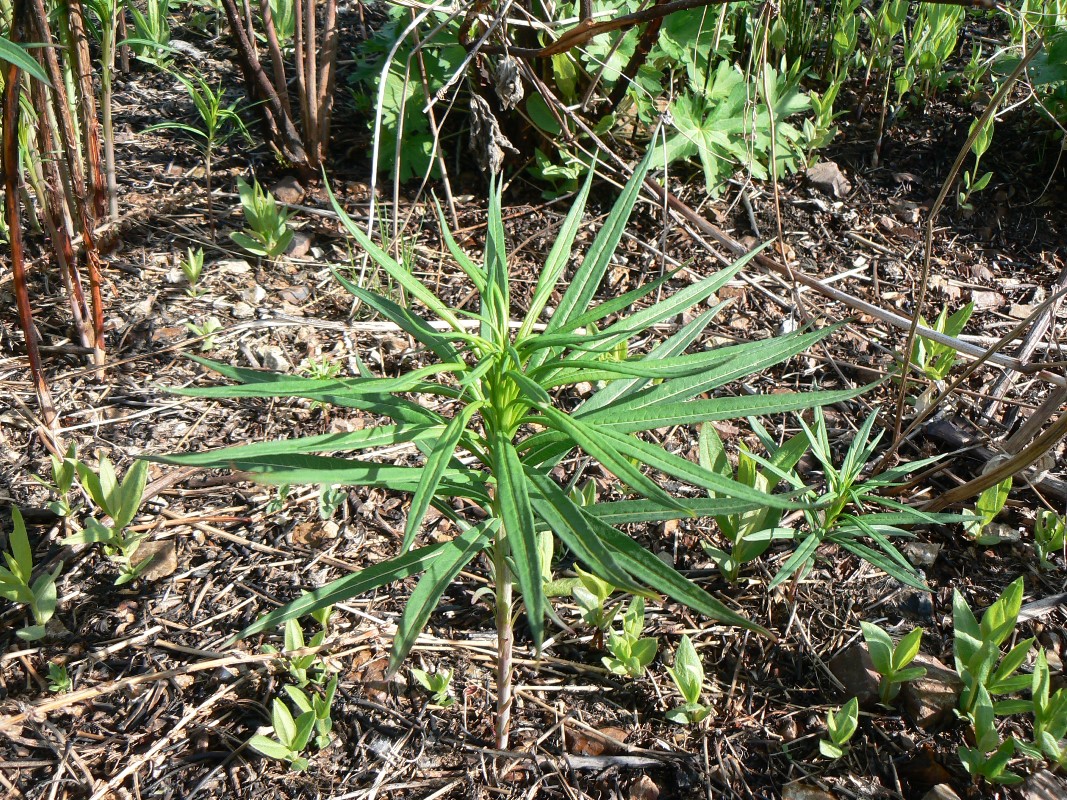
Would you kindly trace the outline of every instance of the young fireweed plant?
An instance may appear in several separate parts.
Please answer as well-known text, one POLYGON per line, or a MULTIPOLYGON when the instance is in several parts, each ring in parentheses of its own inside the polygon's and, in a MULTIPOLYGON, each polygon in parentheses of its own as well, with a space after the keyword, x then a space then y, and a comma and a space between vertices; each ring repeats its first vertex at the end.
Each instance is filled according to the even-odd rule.
POLYGON ((272 484, 360 485, 410 493, 411 504, 397 555, 316 590, 263 617, 237 635, 247 636, 322 607, 415 575, 421 575, 398 622, 389 666, 396 673, 449 585, 481 553, 488 558, 498 638, 496 744, 506 747, 512 698, 511 677, 520 601, 533 650, 541 650, 549 608, 537 535, 550 530, 585 569, 623 591, 650 599, 660 592, 710 618, 766 634, 765 630, 720 602, 616 527, 625 524, 748 512, 758 508, 799 508, 795 498, 758 491, 679 457, 639 433, 714 420, 784 412, 856 397, 863 389, 805 393, 707 397, 725 385, 804 351, 834 330, 799 331, 774 339, 686 353, 723 304, 705 311, 647 352, 603 360, 603 354, 712 297, 752 256, 635 311, 631 308, 660 291, 676 272, 596 305, 592 301, 620 240, 650 161, 640 163, 581 263, 568 281, 564 276, 592 182, 587 179, 545 261, 526 316, 513 325, 499 187, 491 189, 484 264, 477 264, 457 244, 442 221, 442 236, 455 261, 482 298, 477 314, 453 309, 362 232, 335 199, 332 206, 351 236, 412 300, 437 319, 433 325, 414 311, 337 275, 347 290, 420 343, 435 362, 398 377, 313 379, 238 368, 201 359, 197 360, 241 385, 181 390, 187 395, 219 397, 300 397, 392 417, 393 423, 359 431, 165 457, 165 462, 245 470, 272 484), (581 507, 549 474, 578 450, 616 477, 623 498, 581 507), (411 442, 426 455, 422 466, 399 466, 337 454, 411 442), (421 525, 431 505, 458 528, 452 540, 418 546, 421 525), (716 496, 675 498, 648 473, 652 470, 716 496), (575 406, 557 403, 557 389, 583 383, 597 387, 575 406), (557 290, 560 297, 542 332, 536 326, 557 290))
MULTIPOLYGON (((826 485, 822 494, 808 493, 809 504, 804 510, 808 531, 797 533, 798 546, 771 581, 770 588, 776 587, 797 573, 803 574, 813 565, 818 548, 825 543, 833 543, 863 559, 905 584, 923 590, 927 588, 919 575, 890 539, 913 536, 902 526, 959 522, 962 518, 956 514, 932 514, 920 511, 878 494, 880 490, 898 485, 906 475, 937 460, 939 456, 903 464, 874 475, 865 475, 882 434, 871 436, 877 413, 872 413, 855 434, 840 464, 836 463, 830 443, 825 419, 820 408, 816 408, 812 425, 797 419, 814 455, 823 469, 826 485), (886 510, 872 511, 872 507, 886 510)), ((801 489, 798 478, 793 473, 778 471, 779 477, 801 489)), ((753 455, 751 456, 773 472, 777 470, 773 463, 753 455)))
POLYGON ((15 634, 26 641, 35 641, 45 636, 47 623, 54 614, 57 603, 56 581, 62 571, 62 563, 51 573, 40 574, 36 580, 30 581, 34 567, 32 551, 23 519, 18 508, 12 507, 13 528, 9 538, 9 552, 2 552, 7 566, 0 566, 0 598, 25 605, 31 613, 33 624, 18 630, 15 634))

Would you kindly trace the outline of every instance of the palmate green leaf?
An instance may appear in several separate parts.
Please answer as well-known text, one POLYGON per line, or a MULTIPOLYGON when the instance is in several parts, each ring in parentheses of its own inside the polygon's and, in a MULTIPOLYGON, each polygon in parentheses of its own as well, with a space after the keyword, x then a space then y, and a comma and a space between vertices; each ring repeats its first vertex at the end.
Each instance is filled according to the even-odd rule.
POLYGON ((401 552, 407 552, 412 545, 432 500, 437 493, 443 476, 455 450, 472 416, 481 406, 480 401, 468 405, 450 421, 428 455, 420 479, 413 496, 407 518, 401 552))
POLYGON ((458 331, 462 329, 458 319, 448 306, 444 303, 428 288, 368 237, 348 215, 333 193, 327 181, 326 188, 332 207, 346 230, 372 258, 380 266, 406 291, 454 329, 458 331))
POLYGON ((646 497, 657 501, 666 506, 687 512, 687 507, 668 494, 653 481, 645 475, 611 445, 605 445, 605 438, 602 431, 595 426, 581 422, 550 406, 541 406, 538 410, 542 413, 545 424, 566 435, 581 449, 598 460, 604 467, 634 490, 646 497))
MULTIPOLYGON (((618 563, 599 537, 594 534, 587 523, 581 507, 574 503, 555 483, 551 478, 532 469, 527 469, 526 474, 535 491, 531 496, 531 503, 537 515, 587 568, 619 589, 639 596, 646 593, 618 563)), ((663 507, 656 503, 657 508, 663 507)))
POLYGON ((341 578, 314 590, 305 593, 295 600, 261 617, 233 637, 227 646, 243 638, 280 625, 291 619, 296 619, 399 580, 424 572, 448 543, 438 543, 414 550, 364 569, 357 573, 341 578))
POLYGON ((698 612, 727 624, 739 626, 773 638, 769 631, 727 607, 628 536, 594 516, 586 509, 582 509, 593 534, 600 538, 622 568, 638 582, 664 594, 698 612))
POLYGON ((496 520, 489 519, 470 528, 450 541, 445 543, 429 562, 424 573, 410 597, 399 621, 390 656, 387 674, 393 675, 407 657, 444 592, 464 567, 480 552, 485 549, 498 524, 496 520))
POLYGON ((871 389, 871 385, 853 389, 760 395, 746 395, 672 403, 665 403, 634 409, 610 409, 582 418, 595 420, 599 425, 620 433, 630 433, 648 430, 760 415, 778 414, 847 401, 863 394, 871 389))
MULTIPOLYGON (((456 333, 448 334, 439 331, 417 315, 380 294, 367 290, 351 282, 335 269, 333 274, 346 290, 365 304, 399 327, 444 360, 449 361, 459 361, 458 351, 451 341, 457 337, 456 333)), ((467 338, 465 333, 459 338, 467 338)))
POLYGON ((534 516, 530 501, 528 483, 517 452, 513 444, 503 437, 499 437, 491 444, 495 461, 494 472, 497 482, 497 497, 498 510, 505 532, 505 540, 511 555, 516 580, 526 606, 527 616, 535 648, 539 650, 543 639, 543 628, 546 605, 537 547, 534 516))

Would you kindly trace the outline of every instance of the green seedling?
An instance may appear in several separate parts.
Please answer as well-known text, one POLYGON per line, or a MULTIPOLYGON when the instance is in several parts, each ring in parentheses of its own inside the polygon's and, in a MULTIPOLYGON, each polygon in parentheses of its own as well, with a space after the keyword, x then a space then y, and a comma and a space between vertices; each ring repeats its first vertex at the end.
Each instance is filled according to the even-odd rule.
POLYGON ((279 661, 286 669, 299 688, 304 688, 310 683, 323 684, 329 673, 328 665, 318 657, 316 653, 297 655, 289 655, 305 648, 316 648, 323 644, 327 635, 326 625, 322 622, 322 629, 313 636, 310 642, 305 642, 304 632, 298 620, 292 618, 286 622, 284 629, 284 653, 279 654, 279 650, 271 645, 262 645, 262 652, 279 655, 279 661))
MULTIPOLYGON (((338 377, 342 370, 342 364, 338 361, 334 361, 326 357, 315 359, 308 359, 301 370, 302 374, 314 380, 325 380, 338 377)), ((312 410, 319 409, 325 409, 329 407, 329 403, 318 401, 312 401, 309 406, 312 410)))
POLYGON ((588 573, 631 595, 663 594, 705 615, 762 633, 764 629, 732 610, 637 542, 620 527, 633 523, 740 513, 759 508, 797 509, 802 504, 791 497, 760 492, 705 469, 652 441, 644 432, 720 419, 789 412, 857 396, 862 389, 750 396, 716 396, 718 388, 802 352, 834 330, 797 331, 775 339, 689 352, 723 304, 706 309, 664 341, 654 342, 655 325, 704 303, 745 265, 745 260, 672 293, 665 290, 672 273, 599 303, 595 301, 651 162, 643 159, 575 272, 567 270, 592 183, 585 183, 552 245, 521 320, 516 325, 499 184, 491 187, 483 261, 476 262, 456 243, 440 213, 443 242, 480 301, 474 312, 452 308, 410 270, 370 239, 334 197, 333 208, 345 229, 411 303, 409 307, 337 274, 344 287, 365 305, 417 340, 431 360, 398 376, 316 379, 237 368, 200 360, 241 385, 187 388, 180 393, 202 396, 299 397, 361 409, 392 421, 345 434, 266 442, 214 452, 167 456, 168 463, 246 470, 265 483, 386 487, 412 497, 407 522, 396 553, 363 571, 328 584, 262 617, 239 635, 255 633, 325 605, 419 576, 398 624, 388 669, 398 670, 452 582, 471 564, 487 564, 498 638, 496 746, 507 746, 519 597, 534 653, 543 645, 549 606, 536 537, 550 530, 588 573), (556 468, 584 459, 613 476, 620 499, 579 506, 556 480, 556 468), (456 535, 444 541, 419 542, 430 506, 451 522, 456 535), (417 446, 424 460, 400 465, 363 455, 401 444, 417 446), (639 354, 601 359, 626 340, 647 342, 639 354), (678 497, 665 490, 659 476, 688 484, 694 490, 678 497), (602 325, 594 337, 589 324, 602 325))
POLYGON ((347 500, 348 492, 347 488, 340 486, 322 486, 318 496, 318 513, 320 518, 324 521, 332 519, 343 504, 347 500))
POLYGON ((274 495, 267 503, 264 509, 264 513, 269 516, 280 513, 285 507, 288 501, 291 488, 290 484, 281 484, 276 487, 274 495))
MULTIPOLYGON (((827 485, 821 495, 807 489, 805 496, 809 504, 803 511, 809 530, 772 580, 770 587, 778 586, 796 573, 804 574, 813 564, 818 547, 824 543, 833 543, 865 560, 905 584, 921 590, 927 589, 920 576, 892 542, 891 538, 910 538, 914 536, 900 526, 960 521, 956 514, 931 514, 909 507, 877 493, 883 489, 899 485, 907 474, 938 460, 941 455, 897 466, 873 475, 866 475, 882 434, 871 435, 877 412, 872 413, 855 434, 847 451, 839 466, 835 462, 822 409, 816 409, 811 427, 802 418, 798 420, 813 453, 822 466, 827 485), (873 511, 870 507, 881 507, 882 511, 873 511)), ((782 472, 781 477, 799 489, 805 488, 794 475, 782 472)))
MULTIPOLYGON (((1035 639, 1028 638, 1021 641, 1002 657, 1001 646, 1014 632, 1023 597, 1023 580, 1019 578, 1007 587, 1001 597, 988 608, 979 623, 960 592, 955 590, 953 596, 954 656, 956 670, 964 685, 960 698, 959 709, 963 716, 972 716, 981 697, 1009 694, 1030 687, 1031 677, 1015 674, 1026 660, 1035 639)), ((989 705, 997 714, 1016 713, 1020 707, 1014 700, 989 705)))
POLYGON ((637 678, 642 676, 655 657, 658 647, 658 640, 653 637, 642 638, 645 618, 645 600, 641 597, 634 597, 622 619, 622 633, 610 632, 608 639, 608 649, 612 656, 602 658, 603 663, 612 673, 637 678))
MULTIPOLYGON (((769 492, 779 483, 781 474, 790 472, 807 450, 809 440, 802 434, 793 437, 780 447, 776 446, 761 425, 753 419, 753 426, 768 445, 769 456, 767 469, 759 470, 757 462, 743 446, 738 453, 738 463, 736 471, 731 466, 724 445, 713 425, 706 424, 700 427, 698 456, 700 465, 711 471, 760 491, 769 492)), ((782 511, 774 508, 762 508, 740 514, 720 515, 714 518, 720 533, 730 546, 729 551, 705 544, 704 548, 725 578, 732 583, 737 581, 741 566, 758 558, 778 539, 792 539, 796 534, 792 529, 779 527, 782 511)))
POLYGON ((76 445, 72 442, 63 458, 50 454, 51 472, 51 483, 37 476, 33 476, 38 483, 47 488, 56 499, 49 503, 48 508, 59 517, 66 518, 71 516, 73 509, 68 501, 68 497, 76 472, 76 445))
POLYGON ((249 229, 245 232, 235 231, 230 234, 233 241, 249 253, 273 261, 285 252, 293 238, 293 233, 288 224, 291 214, 283 210, 272 195, 261 187, 255 179, 251 185, 238 178, 238 189, 243 213, 249 229))
POLYGON ((412 666, 411 673, 421 686, 431 694, 431 703, 442 708, 448 708, 455 704, 455 699, 450 696, 450 687, 453 676, 453 670, 429 672, 412 666))
POLYGON ((1061 688, 1050 694, 1050 683, 1051 675, 1045 650, 1040 650, 1037 657, 1031 683, 1034 747, 1038 752, 1038 757, 1045 757, 1061 768, 1067 767, 1067 742, 1064 741, 1067 736, 1067 689, 1061 688))
POLYGON ((194 249, 189 247, 185 258, 180 261, 180 267, 189 285, 185 292, 194 299, 200 296, 203 292, 197 285, 201 277, 204 263, 204 253, 203 248, 194 249))
MULTIPOLYGON (((917 365, 924 375, 931 380, 940 381, 947 379, 958 358, 958 352, 948 345, 919 336, 915 340, 912 352, 911 363, 917 365)), ((974 312, 974 302, 970 302, 949 316, 947 305, 942 310, 931 327, 920 317, 920 323, 924 326, 952 337, 959 337, 974 312)))
POLYGON ((1034 529, 1034 547, 1039 559, 1039 565, 1044 569, 1050 569, 1054 567, 1049 557, 1056 553, 1063 553, 1067 537, 1067 527, 1064 516, 1052 511, 1042 510, 1037 513, 1034 529))
POLYGON ((199 117, 199 125, 175 121, 167 121, 150 126, 147 130, 170 129, 176 130, 190 137, 199 145, 204 165, 206 205, 212 240, 215 240, 215 223, 212 182, 215 150, 239 133, 249 146, 253 140, 242 119, 237 102, 225 106, 225 93, 220 85, 213 88, 199 72, 194 71, 188 75, 178 74, 173 75, 185 88, 199 117))
MULTIPOLYGON (((973 194, 986 188, 994 174, 990 171, 978 176, 978 167, 982 157, 987 151, 992 141, 994 129, 993 124, 993 118, 989 118, 972 142, 971 150, 975 157, 974 165, 963 173, 963 187, 956 197, 959 208, 967 210, 973 210, 973 206, 970 201, 973 194)), ((983 120, 977 119, 971 123, 969 136, 983 120)))
POLYGON ((213 349, 215 345, 215 334, 224 327, 217 317, 211 315, 203 323, 197 324, 190 322, 186 322, 186 328, 193 336, 201 339, 200 346, 201 351, 207 351, 213 349))
POLYGON ((49 691, 59 694, 65 693, 71 691, 72 683, 65 665, 56 663, 49 663, 48 670, 49 691))
POLYGON ((81 461, 77 462, 76 469, 81 484, 95 505, 110 520, 108 525, 91 516, 86 522, 85 529, 65 537, 62 544, 69 545, 98 543, 102 545, 105 555, 120 566, 121 572, 115 584, 123 585, 139 577, 151 563, 152 559, 145 559, 134 566, 132 558, 147 534, 126 531, 139 509, 143 498, 148 472, 148 462, 141 460, 135 461, 120 483, 108 456, 102 456, 96 471, 81 461))
POLYGON ((168 17, 170 0, 147 0, 142 9, 129 0, 125 4, 133 20, 134 35, 123 42, 131 47, 139 59, 162 69, 166 69, 172 59, 173 49, 170 45, 171 33, 168 17))
POLYGON ((967 536, 979 545, 986 546, 999 544, 1001 540, 1000 536, 984 534, 985 529, 993 522, 1003 509, 1010 494, 1012 480, 1010 476, 999 483, 986 489, 979 495, 973 514, 975 518, 964 523, 964 530, 967 536))
POLYGON ((899 692, 901 684, 925 676, 926 672, 925 668, 919 667, 909 668, 908 666, 918 654, 923 632, 921 628, 916 628, 902 638, 895 647, 888 633, 876 625, 861 621, 861 629, 874 667, 880 676, 880 703, 888 706, 899 692))
POLYGON ((32 580, 33 564, 33 555, 25 525, 20 510, 15 506, 11 508, 13 528, 9 536, 9 552, 2 553, 8 567, 0 566, 0 597, 12 602, 24 605, 29 609, 34 623, 15 632, 17 636, 27 641, 37 641, 46 635, 46 623, 53 617, 57 603, 56 581, 62 571, 62 564, 58 565, 52 573, 45 573, 32 580))
POLYGON ((247 742, 250 747, 267 757, 287 762, 293 771, 305 771, 308 766, 308 759, 302 754, 316 728, 317 719, 315 710, 310 708, 300 714, 295 720, 287 706, 280 699, 274 698, 272 705, 272 712, 271 716, 274 739, 258 733, 247 742))
POLYGON ((618 603, 608 609, 606 602, 616 589, 611 583, 581 569, 577 566, 578 582, 572 589, 572 595, 581 612, 582 620, 594 630, 599 642, 595 642, 595 646, 601 646, 603 634, 612 624, 619 610, 618 603))
POLYGON ((679 724, 694 724, 703 721, 711 712, 711 707, 704 705, 700 702, 703 690, 704 673, 703 664, 687 634, 683 636, 676 653, 673 666, 667 668, 672 680, 682 696, 684 704, 667 712, 666 719, 679 724))
POLYGON ((333 701, 336 694, 338 683, 338 676, 334 675, 328 682, 322 692, 313 691, 309 694, 296 686, 288 685, 284 687, 286 692, 300 713, 300 717, 309 712, 314 713, 315 747, 321 751, 331 743, 333 723, 331 714, 333 701))
POLYGON ((973 727, 975 747, 960 746, 957 752, 965 768, 973 779, 982 778, 994 784, 1014 785, 1023 782, 1021 776, 1007 770, 1007 766, 1015 754, 1019 743, 1012 736, 1002 741, 996 727, 996 714, 995 705, 985 687, 979 684, 975 693, 971 711, 967 715, 973 727))
POLYGON ((854 697, 836 712, 831 710, 827 714, 826 722, 829 739, 822 739, 819 743, 820 753, 825 757, 831 759, 838 759, 844 756, 850 748, 850 742, 858 727, 859 711, 858 699, 854 697))

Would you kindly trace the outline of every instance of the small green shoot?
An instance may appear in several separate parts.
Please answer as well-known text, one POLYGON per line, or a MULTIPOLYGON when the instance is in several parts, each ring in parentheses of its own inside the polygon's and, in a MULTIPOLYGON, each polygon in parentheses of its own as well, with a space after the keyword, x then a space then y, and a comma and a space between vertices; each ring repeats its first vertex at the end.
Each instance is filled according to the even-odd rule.
POLYGON ((611 631, 608 640, 608 649, 612 656, 602 658, 604 664, 612 673, 637 678, 641 677, 654 658, 658 649, 658 640, 653 637, 642 638, 645 618, 645 603, 643 597, 634 597, 623 617, 623 629, 621 635, 611 631))
POLYGON ((0 566, 0 598, 29 607, 34 623, 17 631, 16 636, 27 641, 37 641, 46 635, 46 624, 54 614, 57 603, 56 581, 62 569, 61 563, 52 573, 43 573, 35 581, 31 581, 33 566, 32 550, 22 515, 18 507, 12 507, 13 528, 9 538, 9 552, 2 553, 8 567, 0 566))
POLYGON ((48 664, 48 671, 49 691, 59 694, 65 693, 70 691, 72 686, 72 682, 65 665, 53 662, 48 664))
POLYGON ((273 261, 285 252, 293 238, 293 233, 288 224, 291 214, 280 208, 275 198, 255 181, 251 185, 238 178, 238 189, 245 220, 249 227, 247 232, 236 231, 231 233, 231 237, 236 244, 254 255, 273 261))
POLYGON ((672 680, 682 696, 684 704, 667 712, 666 719, 679 724, 696 724, 707 718, 712 709, 700 702, 703 688, 704 672, 701 660, 688 636, 684 634, 675 656, 674 665, 667 668, 672 680))
MULTIPOLYGON (((767 446, 770 457, 765 470, 759 470, 757 462, 745 448, 740 448, 736 473, 729 461, 722 441, 712 424, 701 425, 699 434, 698 457, 701 466, 724 477, 763 492, 771 492, 779 481, 781 474, 790 472, 807 450, 809 440, 801 433, 778 447, 758 422, 752 420, 753 427, 767 446)), ((776 539, 792 539, 795 535, 795 530, 779 527, 782 510, 766 507, 738 514, 720 515, 714 518, 721 535, 730 544, 729 551, 705 544, 704 548, 725 578, 732 583, 738 580, 740 567, 762 555, 776 539)), ((716 493, 709 491, 709 497, 717 497, 716 493)))
MULTIPOLYGON (((994 174, 990 171, 978 176, 978 167, 982 157, 987 151, 992 141, 994 130, 993 119, 989 118, 985 123, 973 141, 971 147, 972 152, 975 156, 975 162, 972 168, 965 170, 963 176, 963 189, 958 193, 957 202, 960 208, 969 211, 974 209, 970 201, 972 195, 986 188, 994 174)), ((971 124, 969 136, 983 120, 975 119, 971 124)))
POLYGON ((844 756, 850 748, 850 742, 858 727, 859 710, 858 699, 854 697, 837 711, 828 711, 826 720, 829 739, 822 739, 819 743, 819 751, 825 757, 831 759, 838 759, 844 756))
POLYGON ((450 686, 453 676, 453 670, 429 672, 412 666, 411 673, 418 683, 431 694, 431 703, 442 708, 448 708, 455 704, 455 699, 450 696, 450 686))
POLYGON ((69 503, 67 497, 73 484, 77 462, 76 453, 76 445, 72 442, 63 458, 54 455, 50 455, 52 481, 49 482, 37 476, 33 476, 38 483, 47 488, 56 499, 49 503, 48 508, 59 517, 64 518, 71 516, 73 509, 69 503))
POLYGON ((201 351, 208 351, 214 348, 215 344, 215 334, 223 328, 222 324, 218 318, 214 316, 210 316, 202 323, 198 324, 190 322, 186 322, 186 327, 194 337, 201 339, 200 347, 201 351))
POLYGON ((1053 569, 1054 565, 1049 558, 1053 553, 1062 553, 1067 542, 1067 527, 1064 516, 1052 511, 1040 510, 1036 516, 1034 531, 1034 547, 1039 559, 1039 566, 1043 569, 1053 569))
POLYGON ((202 273, 204 260, 204 252, 202 247, 195 250, 191 247, 188 247, 186 257, 180 261, 180 267, 189 285, 185 292, 191 297, 195 299, 204 292, 197 286, 202 273))
POLYGON ((602 639, 604 631, 608 630, 619 610, 618 604, 608 609, 605 604, 616 588, 610 583, 584 570, 580 567, 575 567, 580 581, 572 588, 572 594, 580 610, 583 621, 594 629, 598 637, 602 639))
POLYGON ((1051 675, 1045 650, 1041 650, 1037 657, 1031 682, 1034 744, 1038 751, 1062 769, 1067 765, 1067 744, 1064 740, 1067 735, 1067 689, 1061 688, 1051 694, 1050 689, 1051 675))
POLYGON ((333 723, 331 713, 333 701, 336 693, 339 678, 335 674, 329 681, 321 694, 314 691, 309 694, 296 686, 288 685, 284 687, 286 692, 300 713, 300 717, 309 712, 314 713, 315 725, 315 747, 321 751, 331 743, 333 723))
POLYGON ((145 559, 135 566, 132 562, 134 554, 145 537, 143 533, 130 533, 126 530, 136 515, 142 502, 148 471, 148 462, 140 460, 135 461, 120 483, 108 456, 102 456, 96 471, 83 462, 76 462, 76 470, 80 481, 95 505, 111 523, 106 525, 94 517, 87 519, 85 529, 63 538, 63 545, 69 545, 97 543, 102 545, 106 556, 120 565, 121 573, 115 585, 122 585, 136 579, 151 564, 151 559, 145 559))
POLYGON ((296 655, 289 654, 308 648, 316 648, 324 643, 327 633, 327 628, 324 622, 322 629, 313 636, 310 642, 305 642, 304 632, 298 620, 290 619, 284 625, 284 654, 278 654, 278 649, 270 645, 262 645, 263 653, 280 655, 279 662, 283 665, 298 687, 303 688, 311 683, 322 684, 329 673, 328 665, 315 653, 296 655))
MULTIPOLYGON (((912 353, 912 363, 918 366, 924 375, 931 380, 940 381, 945 380, 950 373, 958 358, 956 350, 950 346, 920 336, 916 338, 912 353)), ((959 337, 974 312, 974 302, 970 302, 950 315, 947 306, 943 308, 932 326, 928 326, 925 320, 920 319, 920 323, 938 332, 953 337, 959 337)))
POLYGON ((1018 742, 1011 736, 1002 742, 995 724, 996 710, 989 693, 983 685, 978 685, 972 711, 967 715, 973 726, 975 747, 960 746, 957 752, 965 768, 973 778, 983 778, 993 784, 1013 785, 1021 783, 1023 779, 1018 775, 1007 770, 1008 764, 1014 756, 1018 742))
POLYGON ((975 519, 964 523, 964 528, 966 535, 978 545, 987 546, 1001 543, 1000 536, 984 534, 985 529, 990 525, 1003 509, 1009 496, 1013 479, 1009 476, 999 483, 986 489, 979 495, 974 512, 975 519))
MULTIPOLYGON (((983 696, 1008 694, 1028 688, 1032 682, 1030 676, 1015 674, 1026 660, 1034 640, 1030 637, 1019 642, 1002 658, 1000 647, 1014 632, 1023 597, 1023 581, 1020 577, 1007 587, 1001 597, 988 608, 979 623, 960 591, 953 592, 954 657, 956 670, 964 685, 960 698, 959 709, 962 715, 973 718, 977 704, 983 696)), ((1015 713, 1016 705, 1013 701, 991 707, 998 713, 1015 713)))
POLYGON ((880 702, 887 707, 899 692, 902 683, 924 677, 927 671, 923 667, 907 667, 918 654, 923 632, 921 628, 916 628, 902 638, 895 647, 887 632, 876 625, 861 621, 861 629, 874 667, 881 677, 880 684, 880 702))
POLYGON ((305 771, 308 766, 308 759, 302 754, 316 728, 316 713, 312 708, 302 712, 295 720, 288 708, 280 699, 274 698, 271 715, 274 739, 258 733, 247 742, 251 748, 267 757, 288 762, 292 771, 305 771))

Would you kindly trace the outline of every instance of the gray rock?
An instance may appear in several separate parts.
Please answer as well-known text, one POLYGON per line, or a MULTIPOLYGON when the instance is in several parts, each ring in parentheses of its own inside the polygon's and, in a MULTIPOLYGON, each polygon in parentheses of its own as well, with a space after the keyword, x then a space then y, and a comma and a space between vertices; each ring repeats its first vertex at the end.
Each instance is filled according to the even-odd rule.
POLYGON ((291 370, 292 366, 282 349, 276 345, 268 345, 261 350, 260 359, 264 368, 276 372, 287 372, 291 370))
POLYGON ((923 796, 922 800, 960 800, 959 796, 946 784, 938 784, 931 789, 923 796))
POLYGON ((305 195, 305 191, 297 179, 291 176, 287 176, 282 178, 272 186, 271 191, 278 200, 284 203, 293 204, 301 203, 305 195))
POLYGON ((831 659, 828 665, 831 672, 842 683, 845 696, 857 698, 861 708, 871 708, 878 703, 880 677, 875 670, 866 646, 862 643, 857 642, 839 653, 831 659))
POLYGON ((816 164, 807 170, 806 175, 808 182, 815 188, 824 194, 840 199, 846 197, 852 187, 842 171, 835 162, 823 160, 816 164))
POLYGON ((831 793, 811 784, 797 781, 786 785, 783 789, 782 794, 783 800, 835 800, 835 796, 831 793))
POLYGON ((902 708, 915 723, 925 731, 931 731, 941 726, 951 718, 953 710, 957 707, 960 693, 963 687, 962 682, 956 673, 937 659, 920 653, 910 666, 926 668, 926 673, 924 677, 904 684, 901 691, 900 700, 902 708))
POLYGON ((931 566, 935 563, 941 549, 942 545, 937 543, 919 542, 907 542, 901 546, 901 552, 905 557, 914 567, 927 568, 931 566))

